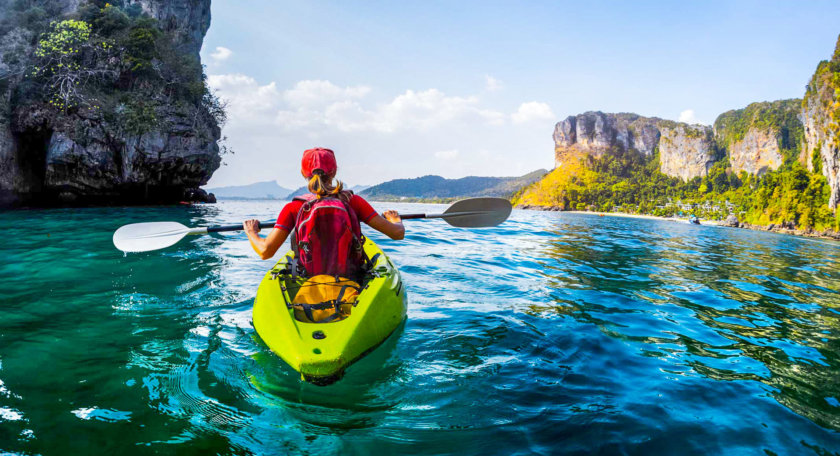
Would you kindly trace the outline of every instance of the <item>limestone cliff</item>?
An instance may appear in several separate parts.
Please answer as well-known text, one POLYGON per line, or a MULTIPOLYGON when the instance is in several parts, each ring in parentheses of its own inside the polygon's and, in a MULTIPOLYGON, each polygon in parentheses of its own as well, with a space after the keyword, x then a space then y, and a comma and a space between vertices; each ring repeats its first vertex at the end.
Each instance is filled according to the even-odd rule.
POLYGON ((709 170, 716 161, 716 153, 712 130, 710 127, 701 125, 691 125, 673 122, 665 122, 661 129, 661 138, 659 143, 660 161, 660 170, 663 174, 687 181, 695 177, 703 177, 707 175, 709 170))
POLYGON ((210 22, 210 0, 129 0, 123 1, 34 0, 30 2, 0 2, 0 72, 5 73, 0 91, 0 205, 109 204, 159 203, 208 199, 199 187, 205 184, 221 162, 218 144, 224 113, 206 87, 198 53, 210 22), (75 76, 59 69, 38 72, 45 52, 57 52, 80 69, 76 91, 56 93, 55 81, 71 80, 75 76), (69 50, 50 40, 64 25, 75 34, 69 50))
POLYGON ((829 207, 833 209, 840 205, 840 38, 831 61, 821 61, 807 88, 802 104, 802 116, 805 126, 804 158, 810 170, 824 174, 830 186, 829 207))
POLYGON ((755 175, 761 175, 769 171, 778 170, 786 160, 799 160, 804 127, 799 117, 801 102, 800 98, 770 102, 753 103, 742 109, 728 111, 717 117, 714 126, 716 140, 720 149, 726 149, 732 171, 738 174, 742 172, 755 175))
POLYGON ((140 5, 144 11, 157 20, 162 30, 172 33, 176 47, 181 51, 197 58, 202 46, 203 40, 211 22, 210 0, 129 0, 128 5, 134 3, 140 5))
POLYGON ((746 172, 747 174, 760 175, 765 173, 769 170, 776 170, 783 164, 783 158, 778 146, 778 140, 774 131, 749 128, 743 140, 734 143, 728 148, 730 162, 732 169, 735 173, 746 172))
POLYGON ((644 117, 636 114, 628 113, 613 114, 598 112, 587 112, 576 116, 571 116, 556 124, 554 133, 555 149, 555 166, 560 166, 564 156, 570 153, 576 154, 582 152, 597 156, 615 147, 625 150, 632 148, 641 152, 647 156, 651 156, 659 140, 660 134, 657 125, 662 119, 644 117))
POLYGON ((691 125, 628 113, 613 114, 598 112, 587 112, 575 116, 571 116, 556 124, 554 132, 555 150, 555 167, 561 166, 567 157, 585 154, 598 157, 612 150, 626 151, 632 149, 642 153, 646 157, 652 157, 658 146, 663 173, 673 177, 679 177, 686 180, 699 176, 705 176, 715 159, 715 149, 710 127, 691 125))
POLYGON ((839 39, 832 59, 819 64, 803 98, 756 103, 720 114, 714 123, 714 128, 628 114, 610 114, 591 112, 569 117, 555 125, 554 134, 556 167, 546 177, 516 194, 512 201, 521 207, 555 210, 586 210, 613 211, 672 216, 687 212, 706 218, 721 220, 727 218, 733 226, 782 228, 782 232, 840 238, 840 158, 840 43, 839 39))

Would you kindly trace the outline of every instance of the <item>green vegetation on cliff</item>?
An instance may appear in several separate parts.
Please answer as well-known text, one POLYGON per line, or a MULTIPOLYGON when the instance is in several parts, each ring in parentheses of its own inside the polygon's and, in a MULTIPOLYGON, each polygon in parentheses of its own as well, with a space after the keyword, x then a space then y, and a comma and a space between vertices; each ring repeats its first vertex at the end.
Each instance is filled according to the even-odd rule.
POLYGON ((13 95, 13 105, 42 105, 56 117, 93 114, 100 115, 111 124, 137 134, 160 128, 157 109, 201 105, 221 124, 225 119, 224 107, 208 88, 202 66, 196 57, 177 49, 173 35, 163 30, 156 20, 145 14, 137 2, 124 7, 121 0, 94 0, 80 5, 77 11, 62 14, 60 2, 54 0, 14 1, 7 15, 0 22, 0 30, 3 66, 8 69, 6 79, 16 79, 18 88, 13 95))
POLYGON ((731 172, 726 159, 717 162, 706 177, 693 179, 687 182, 664 175, 659 170, 658 153, 647 159, 638 151, 615 149, 597 158, 587 155, 571 159, 550 173, 542 180, 524 189, 514 197, 514 204, 529 206, 550 206, 568 210, 616 211, 664 216, 695 214, 703 218, 721 219, 732 212, 743 222, 762 225, 792 222, 799 227, 817 229, 838 229, 838 221, 827 205, 829 189, 824 175, 809 172, 797 161, 784 164, 781 168, 758 177, 743 173, 740 177, 731 172))
POLYGON ((790 223, 802 228, 825 229, 838 229, 838 220, 828 206, 830 187, 818 168, 810 173, 797 159, 803 146, 803 127, 797 118, 799 100, 782 100, 770 103, 753 103, 745 108, 724 113, 715 122, 717 141, 722 159, 716 162, 704 178, 696 177, 686 182, 663 174, 660 170, 658 147, 650 158, 635 150, 616 147, 597 157, 586 154, 570 157, 542 180, 524 189, 514 197, 514 204, 530 206, 551 206, 566 210, 618 211, 666 216, 694 214, 704 218, 722 219, 732 212, 743 222, 760 225, 790 223), (781 167, 757 176, 742 171, 738 176, 732 170, 725 148, 742 139, 750 128, 774 131, 785 160, 781 167))
POLYGON ((677 122, 659 121, 662 134, 653 153, 643 154, 624 145, 594 155, 584 151, 564 156, 560 167, 552 171, 543 180, 524 189, 514 197, 514 203, 523 206, 549 206, 567 210, 617 211, 668 216, 679 213, 717 219, 733 214, 742 222, 758 225, 780 224, 806 229, 840 231, 840 212, 833 209, 840 200, 840 151, 836 148, 840 135, 840 37, 831 60, 821 62, 806 88, 805 98, 753 103, 742 109, 725 112, 716 119, 714 126, 715 159, 711 167, 689 175, 702 175, 686 181, 668 177, 662 173, 678 174, 679 167, 691 165, 691 157, 679 153, 675 164, 670 150, 674 145, 664 131, 677 128, 677 122), (660 145, 665 166, 660 167, 660 145))
POLYGON ((806 94, 802 102, 802 106, 807 109, 809 101, 817 101, 828 114, 828 127, 831 131, 829 132, 835 137, 840 136, 840 37, 838 37, 836 48, 831 60, 820 62, 815 73, 806 88, 806 94))
POLYGON ((761 102, 753 103, 742 109, 728 111, 718 116, 714 123, 715 134, 718 147, 723 150, 744 139, 748 131, 753 128, 760 130, 770 130, 775 132, 779 141, 779 148, 787 162, 797 159, 799 155, 804 135, 804 127, 799 119, 801 102, 800 98, 767 102, 761 102))

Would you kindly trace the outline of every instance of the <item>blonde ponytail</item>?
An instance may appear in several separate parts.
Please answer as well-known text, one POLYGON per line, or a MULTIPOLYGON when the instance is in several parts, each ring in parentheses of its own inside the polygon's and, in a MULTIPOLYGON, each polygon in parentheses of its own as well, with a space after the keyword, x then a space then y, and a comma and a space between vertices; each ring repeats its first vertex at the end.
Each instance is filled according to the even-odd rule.
POLYGON ((342 197, 343 183, 337 180, 335 185, 331 177, 325 177, 320 170, 316 170, 313 174, 308 183, 308 190, 319 198, 321 198, 327 195, 332 195, 342 197))

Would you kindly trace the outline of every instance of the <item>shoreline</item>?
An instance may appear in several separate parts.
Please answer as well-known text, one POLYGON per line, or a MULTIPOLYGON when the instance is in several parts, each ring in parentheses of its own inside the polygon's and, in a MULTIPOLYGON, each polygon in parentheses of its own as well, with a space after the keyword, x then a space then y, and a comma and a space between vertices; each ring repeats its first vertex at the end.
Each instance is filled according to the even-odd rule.
MULTIPOLYGON (((712 226, 737 229, 745 229, 755 231, 764 231, 803 237, 840 241, 840 232, 829 230, 820 232, 812 229, 804 230, 772 224, 767 226, 755 225, 743 222, 739 222, 737 226, 728 225, 724 221, 706 220, 700 219, 700 225, 712 226)), ((540 206, 528 206, 516 206, 515 209, 539 211, 543 212, 547 211, 604 216, 629 218, 644 219, 682 223, 688 224, 688 218, 666 217, 643 214, 635 214, 615 212, 579 211, 563 211, 556 207, 540 206)))
MULTIPOLYGON (((689 224, 688 218, 671 217, 667 217, 644 214, 636 214, 613 212, 585 211, 575 211, 561 211, 565 213, 582 214, 589 214, 601 216, 644 219, 648 219, 662 221, 666 221, 689 224)), ((706 220, 700 219, 701 225, 714 226, 725 226, 722 221, 706 220)))

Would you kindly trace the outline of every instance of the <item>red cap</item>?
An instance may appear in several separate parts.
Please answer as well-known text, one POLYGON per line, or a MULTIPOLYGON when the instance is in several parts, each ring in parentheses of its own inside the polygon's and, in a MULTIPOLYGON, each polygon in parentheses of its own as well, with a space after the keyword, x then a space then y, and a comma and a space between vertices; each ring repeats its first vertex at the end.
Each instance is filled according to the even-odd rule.
POLYGON ((322 148, 307 149, 303 154, 301 171, 306 178, 311 178, 315 170, 321 169, 327 177, 335 177, 337 169, 336 159, 333 150, 322 148))

